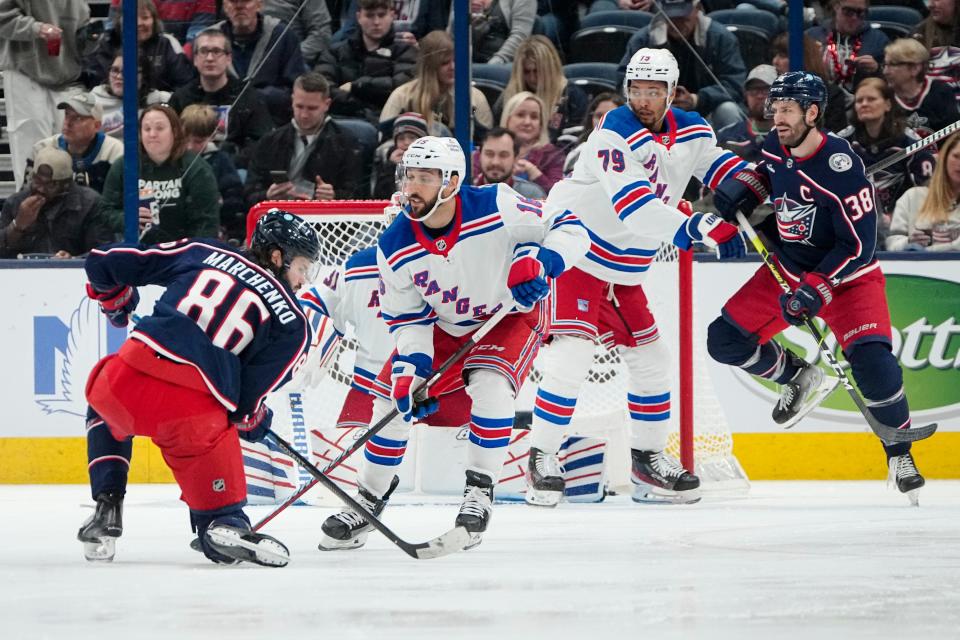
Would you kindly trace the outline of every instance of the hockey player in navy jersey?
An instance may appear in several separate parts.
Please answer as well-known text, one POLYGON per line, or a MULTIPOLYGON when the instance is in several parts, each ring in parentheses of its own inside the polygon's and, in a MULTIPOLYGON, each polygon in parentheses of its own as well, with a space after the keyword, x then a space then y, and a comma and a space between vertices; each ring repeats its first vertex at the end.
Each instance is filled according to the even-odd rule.
MULTIPOLYGON (((391 389, 390 399, 375 399, 372 421, 379 421, 394 404, 401 414, 367 443, 358 474, 358 499, 373 512, 379 514, 396 485, 394 469, 402 461, 412 419, 422 419, 437 409, 437 400, 412 398, 412 390, 504 304, 528 308, 508 315, 430 388, 430 395, 444 402, 447 396, 465 387, 471 401, 464 497, 455 523, 471 532, 470 548, 478 544, 491 519, 493 488, 501 471, 514 420, 514 398, 529 372, 546 330, 546 311, 540 302, 549 292, 549 282, 582 258, 589 241, 577 217, 569 212, 545 213, 540 202, 522 197, 505 184, 476 187, 463 185, 466 159, 456 139, 427 136, 416 141, 406 151, 397 170, 405 209, 378 240, 378 265, 384 285, 380 308, 395 341, 395 354, 379 373, 377 382, 391 389)), ((325 520, 321 550, 348 549, 363 546, 371 526, 349 508, 325 520)))
POLYGON ((671 409, 669 356, 640 285, 663 242, 688 250, 695 241, 718 250, 722 258, 743 256, 746 246, 736 227, 713 215, 681 213, 677 207, 692 176, 713 189, 748 164, 717 145, 712 128, 698 114, 671 107, 680 73, 673 55, 665 49, 639 49, 627 65, 624 88, 628 103, 607 113, 584 144, 571 176, 554 186, 547 200, 548 210, 571 211, 580 218, 592 241, 585 258, 555 283, 551 312, 551 342, 544 353, 543 376, 536 396, 527 477, 526 502, 539 506, 555 506, 564 492, 564 483, 557 455, 571 421, 580 391, 592 364, 596 341, 619 353, 629 370, 628 397, 634 501, 688 503, 699 500, 699 479, 665 453, 671 409))
POLYGON ((125 326, 138 301, 137 287, 154 283, 165 288, 151 315, 141 319, 119 351, 97 362, 89 377, 85 393, 91 409, 88 421, 89 470, 96 510, 78 532, 89 560, 112 560, 115 540, 122 532, 122 506, 133 435, 150 436, 158 446, 179 485, 204 554, 216 563, 230 564, 246 561, 267 566, 286 566, 289 555, 285 546, 270 536, 253 533, 244 510, 246 487, 238 436, 255 441, 264 437, 273 417, 263 398, 289 380, 306 356, 310 332, 294 293, 312 277, 320 245, 313 228, 292 214, 272 209, 260 220, 254 232, 250 252, 242 252, 213 240, 183 240, 151 246, 117 244, 92 250, 85 265, 89 282, 87 291, 115 326, 125 326))
MULTIPOLYGON (((776 79, 767 98, 776 129, 768 135, 763 148, 763 160, 753 169, 744 170, 715 191, 716 209, 727 219, 734 219, 737 209, 747 215, 769 196, 775 212, 760 227, 770 243, 777 265, 793 289, 786 295, 766 266, 761 266, 754 275, 723 307, 722 314, 708 328, 708 349, 713 359, 781 384, 781 397, 772 414, 776 423, 791 424, 813 409, 838 381, 824 376, 823 371, 771 340, 789 325, 802 325, 805 318, 822 317, 837 338, 872 415, 883 424, 898 428, 910 428, 910 415, 901 370, 891 350, 891 323, 885 295, 885 280, 875 255, 877 212, 875 190, 866 178, 864 165, 846 140, 819 130, 827 99, 826 87, 818 75, 792 71, 776 79)), ((884 443, 891 480, 915 502, 917 490, 925 484, 910 453, 910 443, 884 443)))

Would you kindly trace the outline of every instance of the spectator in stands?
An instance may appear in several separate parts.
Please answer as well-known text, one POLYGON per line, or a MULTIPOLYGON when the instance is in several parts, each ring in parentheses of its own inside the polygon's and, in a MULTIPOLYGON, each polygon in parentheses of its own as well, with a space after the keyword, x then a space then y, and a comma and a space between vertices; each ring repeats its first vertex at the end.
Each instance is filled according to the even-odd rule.
POLYGON ((906 112, 906 123, 922 138, 960 119, 960 112, 953 92, 944 82, 930 78, 926 74, 929 53, 920 42, 911 38, 900 38, 886 46, 885 53, 886 59, 883 70, 884 76, 894 91, 897 104, 906 112))
MULTIPOLYGON (((396 38, 405 43, 415 46, 420 38, 432 31, 446 29, 448 22, 449 1, 429 0, 394 0, 395 20, 394 26, 396 38)), ((344 19, 338 31, 333 37, 332 41, 336 43, 351 37, 358 29, 355 16, 358 9, 358 0, 344 1, 344 19)))
POLYGON ((217 147, 213 140, 219 121, 219 115, 212 106, 205 104, 193 104, 186 107, 181 114, 181 120, 184 130, 186 150, 199 155, 210 167, 216 180, 220 198, 220 238, 240 242, 245 239, 246 208, 243 190, 243 185, 231 156, 217 147))
MULTIPOLYGON (((176 112, 167 105, 149 105, 140 116, 140 206, 138 211, 140 240, 147 244, 171 241, 186 237, 216 237, 219 229, 219 196, 216 180, 209 165, 193 152, 186 150, 182 124, 176 112)), ((116 162, 108 174, 99 209, 112 230, 122 233, 124 226, 123 203, 123 162, 116 162)))
MULTIPOLYGON (((163 21, 165 30, 178 40, 182 44, 192 41, 198 33, 215 22, 218 0, 153 0, 157 9, 158 18, 163 21)), ((109 19, 114 24, 121 20, 120 11, 122 0, 111 0, 109 19)))
POLYGON ((285 23, 290 24, 291 29, 301 42, 301 53, 307 66, 312 67, 319 62, 321 54, 329 49, 331 34, 331 16, 325 0, 265 0, 263 11, 264 15, 275 17, 285 23))
POLYGON ((657 14, 648 26, 642 28, 629 39, 626 52, 619 65, 619 76, 623 78, 629 60, 638 49, 648 47, 669 49, 678 62, 680 74, 673 106, 688 111, 695 111, 710 118, 715 129, 720 129, 741 119, 741 88, 746 76, 746 71, 737 40, 724 26, 701 13, 699 0, 660 0, 659 5, 662 12, 657 14), (667 17, 671 21, 674 28, 667 25, 667 17))
MULTIPOLYGON (((155 89, 173 92, 178 87, 192 82, 195 76, 193 68, 183 52, 182 46, 176 38, 164 31, 164 27, 153 0, 138 0, 137 37, 139 48, 139 55, 144 61, 144 67, 148 70, 155 89)), ((103 35, 92 59, 88 64, 88 77, 97 84, 108 81, 108 71, 122 47, 122 16, 118 16, 111 30, 103 35)), ((121 5, 117 11, 122 14, 121 5)))
POLYGON ((25 180, 29 179, 33 171, 37 154, 44 148, 57 148, 67 151, 72 163, 73 179, 78 185, 90 187, 98 193, 102 192, 107 174, 114 163, 123 157, 123 145, 119 140, 106 136, 101 127, 103 115, 102 109, 90 93, 76 93, 56 106, 65 112, 61 134, 39 141, 35 146, 31 155, 26 162, 25 180))
POLYGON ((112 235, 98 216, 97 207, 100 196, 93 190, 76 184, 73 180, 70 156, 63 150, 53 147, 46 147, 37 153, 35 170, 26 186, 4 202, 0 219, 0 258, 16 258, 20 254, 50 254, 57 258, 68 258, 85 254, 92 248, 111 239, 112 235))
POLYGON ((727 126, 716 133, 718 144, 750 162, 759 162, 762 158, 761 150, 767 134, 773 128, 772 118, 767 115, 765 102, 771 85, 778 76, 776 69, 771 65, 762 64, 755 67, 750 71, 744 84, 748 118, 727 126))
POLYGON ((593 131, 599 124, 603 116, 608 112, 626 103, 622 94, 611 92, 603 92, 596 95, 591 102, 585 115, 582 123, 578 130, 570 130, 571 135, 576 132, 577 136, 573 141, 573 149, 566 154, 563 171, 565 175, 572 171, 574 165, 579 157, 582 145, 593 131))
POLYGON ((656 8, 654 4, 654 0, 595 0, 590 6, 589 13, 594 13, 602 11, 629 10, 637 10, 651 12, 655 12, 656 8))
MULTIPOLYGON (((914 143, 919 139, 915 132, 906 126, 904 114, 896 103, 893 90, 883 78, 865 78, 857 88, 852 124, 838 133, 850 142, 854 150, 868 167, 914 143)), ((936 163, 933 154, 928 148, 923 150, 877 173, 872 176, 880 218, 877 224, 881 240, 886 237, 895 204, 908 188, 925 184, 932 175, 936 163)))
POLYGON ((409 112, 399 115, 395 120, 393 126, 393 140, 385 143, 377 149, 374 161, 375 182, 373 198, 388 199, 396 190, 396 167, 406 150, 415 140, 428 135, 427 124, 424 118, 418 113, 409 112))
MULTIPOLYGON (((548 194, 552 186, 562 178, 565 155, 562 150, 550 143, 546 125, 546 109, 544 103, 535 94, 528 92, 520 92, 512 97, 506 104, 500 120, 500 126, 509 130, 514 134, 519 147, 513 171, 513 176, 530 181, 541 187, 548 194)), ((473 166, 475 175, 479 167, 479 158, 475 153, 473 166)))
POLYGON ((529 91, 537 95, 548 107, 549 115, 548 128, 551 142, 556 143, 561 133, 570 127, 579 125, 587 109, 588 98, 585 92, 576 85, 568 81, 564 75, 561 61, 556 49, 549 39, 541 35, 534 35, 521 42, 513 63, 510 79, 504 91, 494 106, 494 117, 500 117, 503 108, 503 104, 519 91, 529 91))
POLYGON ((60 2, 35 2, 27 3, 4 0, 0 5, 0 69, 2 73, 11 160, 17 189, 24 185, 24 167, 34 145, 40 140, 56 133, 62 123, 62 114, 56 106, 69 96, 83 89, 78 81, 81 75, 81 52, 77 32, 89 23, 90 14, 88 4, 82 0, 64 0, 60 2))
POLYGON ((331 102, 329 84, 323 76, 315 72, 309 72, 296 79, 294 86, 292 101, 294 115, 292 121, 268 134, 261 139, 251 160, 245 191, 248 207, 266 199, 313 199, 322 200, 363 198, 369 193, 370 171, 361 165, 360 151, 356 140, 327 115, 331 102))
POLYGON ((960 251, 960 134, 954 134, 946 140, 941 150, 938 162, 928 186, 919 186, 908 189, 896 204, 889 235, 886 240, 886 249, 892 251, 907 250, 924 251, 960 251))
MULTIPOLYGON (((470 0, 471 21, 472 63, 510 64, 521 42, 531 35, 536 18, 537 8, 537 0, 470 0)), ((453 7, 451 6, 448 30, 453 28, 453 7)))
MULTIPOLYGON (((380 114, 380 123, 391 121, 401 113, 412 112, 424 114, 431 135, 449 135, 454 129, 454 101, 453 97, 454 77, 453 41, 450 35, 443 31, 433 31, 419 40, 419 50, 414 79, 396 88, 390 95, 380 114)), ((471 100, 476 136, 481 133, 478 128, 489 128, 493 126, 493 119, 489 104, 481 91, 475 87, 471 87, 471 100)))
POLYGON ((547 191, 539 185, 524 178, 514 175, 516 161, 521 149, 520 143, 513 131, 500 127, 496 127, 486 132, 482 138, 480 148, 474 152, 474 185, 506 183, 523 196, 538 199, 546 198, 547 191))
MULTIPOLYGON (((108 136, 122 141, 124 119, 123 114, 123 55, 118 53, 108 71, 107 81, 93 88, 91 92, 103 113, 101 125, 101 130, 108 136)), ((154 89, 149 78, 149 72, 144 66, 144 58, 137 57, 140 68, 138 75, 138 95, 139 111, 151 104, 159 104, 170 101, 171 93, 154 89)))
POLYGON ((295 33, 284 29, 284 24, 277 18, 261 14, 263 0, 223 0, 223 8, 227 19, 214 25, 224 32, 231 45, 232 57, 229 73, 245 83, 249 81, 256 88, 273 119, 275 125, 280 126, 289 121, 291 114, 290 98, 294 81, 307 70, 300 48, 300 42, 295 33))
POLYGON ((358 9, 356 16, 359 28, 353 35, 337 44, 329 51, 324 53, 316 70, 324 75, 331 84, 333 101, 331 109, 332 114, 368 119, 375 124, 378 120, 380 112, 393 90, 412 79, 417 57, 417 48, 395 38, 393 29, 394 13, 392 0, 359 0, 358 9))
POLYGON ((884 56, 884 48, 889 42, 887 35, 878 29, 874 29, 865 18, 870 4, 869 0, 831 0, 832 19, 806 30, 808 34, 822 44, 824 51, 824 58, 827 74, 824 78, 831 80, 852 95, 859 81, 866 77, 880 74, 884 56))
POLYGON ((920 22, 915 28, 915 36, 929 51, 935 47, 960 46, 960 13, 956 9, 956 0, 929 0, 929 16, 920 22))
POLYGON ((220 114, 216 142, 221 143, 224 151, 235 156, 238 166, 245 168, 258 140, 273 129, 273 121, 258 92, 249 89, 244 91, 240 81, 227 72, 233 60, 231 44, 224 33, 212 27, 197 35, 193 46, 194 62, 200 80, 178 88, 170 98, 170 106, 179 113, 192 104, 209 104, 220 114))
MULTIPOLYGON (((828 78, 823 56, 823 44, 806 34, 803 36, 804 46, 803 69, 821 77, 827 86, 828 98, 824 116, 823 126, 827 131, 837 132, 845 128, 848 124, 847 110, 854 104, 852 94, 848 93, 837 84, 828 78)), ((778 75, 789 72, 789 37, 787 33, 781 33, 774 38, 771 45, 773 55, 772 63, 778 75)))

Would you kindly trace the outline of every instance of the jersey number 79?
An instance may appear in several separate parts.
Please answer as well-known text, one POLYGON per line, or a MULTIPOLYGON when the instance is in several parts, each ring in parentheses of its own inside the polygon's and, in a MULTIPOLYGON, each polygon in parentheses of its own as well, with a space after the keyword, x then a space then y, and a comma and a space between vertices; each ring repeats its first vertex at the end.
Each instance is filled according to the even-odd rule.
POLYGON ((625 169, 625 159, 622 151, 618 149, 614 149, 610 150, 606 149, 600 149, 597 153, 603 164, 603 170, 607 171, 611 169, 616 172, 623 172, 625 169))

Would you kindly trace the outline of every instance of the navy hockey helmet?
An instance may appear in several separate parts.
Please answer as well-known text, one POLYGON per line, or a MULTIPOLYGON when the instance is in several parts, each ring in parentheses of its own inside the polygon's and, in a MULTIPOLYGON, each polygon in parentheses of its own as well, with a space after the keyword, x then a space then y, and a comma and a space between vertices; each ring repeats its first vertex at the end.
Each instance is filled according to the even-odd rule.
POLYGON ((268 255, 275 247, 281 251, 283 262, 281 273, 285 272, 294 258, 300 256, 306 258, 312 263, 317 263, 320 251, 320 242, 317 234, 313 227, 297 215, 277 208, 272 208, 259 219, 253 232, 251 240, 251 251, 265 260, 269 260, 268 255))
POLYGON ((823 80, 816 74, 800 71, 792 71, 780 75, 771 86, 765 104, 765 109, 770 112, 775 101, 784 100, 792 100, 798 103, 804 112, 813 104, 818 105, 818 112, 817 123, 823 119, 827 104, 827 89, 823 80))

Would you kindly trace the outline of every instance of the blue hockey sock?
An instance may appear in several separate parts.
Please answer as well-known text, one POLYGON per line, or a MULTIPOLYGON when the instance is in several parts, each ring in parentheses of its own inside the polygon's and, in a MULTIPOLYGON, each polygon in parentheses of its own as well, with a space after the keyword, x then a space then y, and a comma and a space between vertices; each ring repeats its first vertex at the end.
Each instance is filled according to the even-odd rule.
POLYGON ((88 471, 90 479, 92 497, 95 498, 102 493, 114 493, 125 494, 128 474, 132 453, 132 438, 121 441, 115 439, 102 419, 92 409, 88 409, 86 429, 88 456, 88 471))

